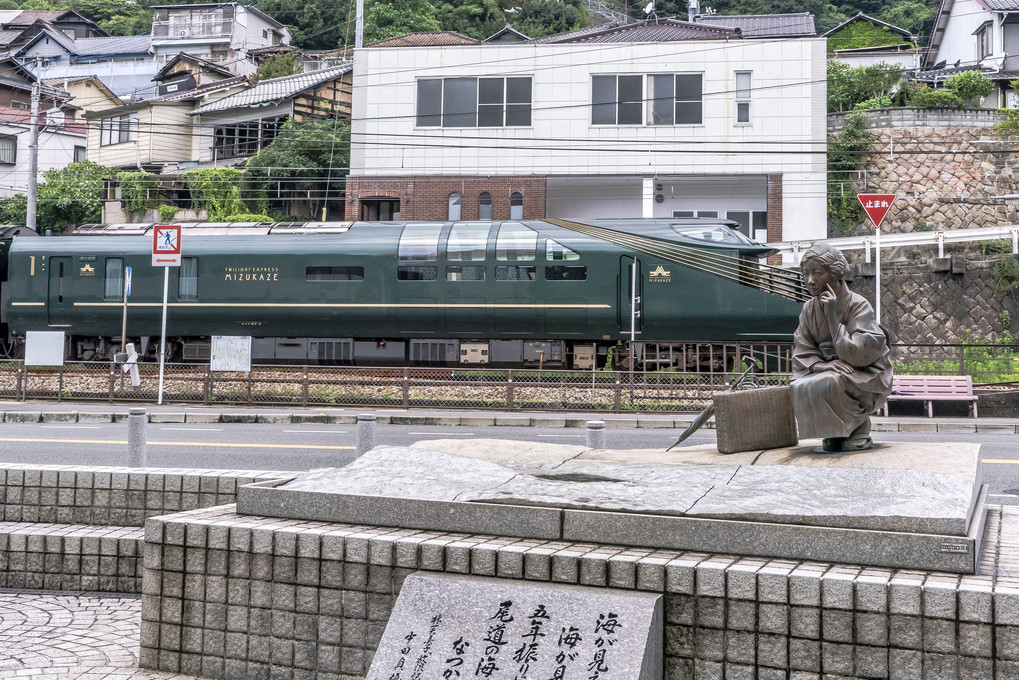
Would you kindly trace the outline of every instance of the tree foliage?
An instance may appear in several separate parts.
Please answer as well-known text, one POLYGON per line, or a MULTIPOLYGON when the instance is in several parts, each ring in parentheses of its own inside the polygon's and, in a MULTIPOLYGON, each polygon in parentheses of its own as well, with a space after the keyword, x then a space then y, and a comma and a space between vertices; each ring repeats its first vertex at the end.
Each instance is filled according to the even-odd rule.
POLYGON ((486 38, 503 28, 507 23, 505 13, 496 0, 438 0, 435 4, 435 16, 442 30, 454 31, 481 40, 486 38))
POLYGON ((440 30, 440 26, 436 18, 435 8, 426 0, 368 0, 365 7, 364 22, 364 40, 365 44, 415 32, 427 32, 440 30))
POLYGON ((259 63, 255 73, 250 78, 252 83, 256 83, 261 80, 269 79, 297 74, 297 68, 296 53, 279 53, 264 59, 259 63))
POLYGON ((43 181, 38 185, 37 198, 37 223, 40 229, 50 228, 56 231, 62 231, 72 224, 88 223, 101 221, 105 184, 105 179, 114 176, 114 171, 90 161, 77 162, 60 169, 46 170, 43 174, 43 181))
POLYGON ((851 111, 858 103, 884 96, 888 96, 901 85, 903 70, 901 66, 884 64, 885 63, 854 68, 838 59, 830 59, 827 64, 828 112, 851 111))
POLYGON ((852 183, 854 172, 862 167, 861 155, 873 149, 873 136, 866 127, 866 121, 864 111, 849 113, 841 130, 829 136, 828 147, 828 213, 829 223, 842 234, 851 233, 853 226, 861 221, 863 213, 862 207, 856 198, 856 191, 852 183))
POLYGON ((514 28, 529 37, 536 38, 583 28, 586 24, 585 13, 580 3, 576 0, 526 0, 516 11, 512 16, 511 22, 514 28))
POLYGON ((187 171, 182 174, 182 178, 191 194, 192 202, 195 209, 206 209, 209 221, 222 221, 225 216, 235 213, 247 212, 242 200, 240 187, 242 172, 234 168, 208 168, 187 171))
POLYGON ((849 49, 907 44, 912 45, 899 34, 884 26, 878 26, 869 22, 860 20, 849 24, 827 38, 827 48, 829 52, 844 49, 849 49))
MULTIPOLYGON (((324 118, 294 123, 287 121, 273 142, 249 159, 244 170, 245 193, 252 201, 264 203, 267 199, 290 200, 299 195, 325 195, 327 192, 337 198, 343 195, 342 190, 335 188, 342 185, 349 168, 350 123, 348 119, 324 118)), ((314 214, 319 203, 317 199, 311 199, 308 206, 308 214, 314 214)))
POLYGON ((977 105, 977 100, 990 94, 994 87, 993 81, 981 71, 970 70, 954 74, 945 81, 945 88, 964 101, 977 105))

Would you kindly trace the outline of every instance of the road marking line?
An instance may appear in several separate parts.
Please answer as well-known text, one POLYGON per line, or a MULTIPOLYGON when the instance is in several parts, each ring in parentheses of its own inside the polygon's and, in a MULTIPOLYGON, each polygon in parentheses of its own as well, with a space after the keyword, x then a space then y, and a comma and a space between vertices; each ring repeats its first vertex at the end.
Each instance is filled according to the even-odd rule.
POLYGON ((299 433, 303 434, 312 433, 337 434, 345 434, 348 432, 345 430, 329 430, 325 431, 319 430, 284 430, 281 432, 288 433, 299 433))
POLYGON ((456 432, 449 432, 451 433, 443 432, 410 432, 407 434, 414 435, 437 435, 460 436, 475 436, 475 433, 471 432, 466 433, 456 432))
POLYGON ((101 426, 87 426, 65 425, 44 425, 39 428, 42 429, 58 429, 69 430, 92 429, 102 429, 101 426))
POLYGON ((579 435, 557 434, 540 434, 539 437, 548 437, 571 438, 583 438, 587 435, 579 435))
MULTIPOLYGON (((355 450, 356 446, 332 445, 304 445, 282 444, 244 443, 185 442, 147 441, 148 446, 190 446, 236 448, 264 448, 287 449, 338 450, 355 450)), ((43 443, 121 445, 128 445, 127 440, 100 440, 68 439, 24 438, 0 438, 0 442, 43 443)))
POLYGON ((223 431, 223 428, 181 428, 166 427, 162 428, 159 428, 163 431, 223 431))

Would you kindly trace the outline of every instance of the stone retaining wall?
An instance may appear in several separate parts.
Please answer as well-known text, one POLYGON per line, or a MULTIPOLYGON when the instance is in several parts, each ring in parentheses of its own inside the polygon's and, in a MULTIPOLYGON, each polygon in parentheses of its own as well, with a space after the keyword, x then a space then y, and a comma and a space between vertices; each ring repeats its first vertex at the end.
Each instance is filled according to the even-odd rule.
POLYGON ((667 621, 664 641, 666 680, 741 678, 817 680, 824 678, 959 678, 989 680, 1019 677, 1019 581, 1013 558, 1002 550, 1019 532, 1019 508, 991 509, 980 576, 966 576, 628 548, 239 516, 228 506, 150 519, 146 524, 140 664, 145 667, 212 678, 348 680, 365 677, 405 577, 418 570, 663 593, 667 621))

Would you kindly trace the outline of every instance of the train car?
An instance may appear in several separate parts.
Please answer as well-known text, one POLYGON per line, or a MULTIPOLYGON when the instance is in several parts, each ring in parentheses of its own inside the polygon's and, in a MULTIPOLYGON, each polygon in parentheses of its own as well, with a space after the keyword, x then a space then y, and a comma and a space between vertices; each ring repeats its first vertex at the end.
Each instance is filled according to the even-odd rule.
MULTIPOLYGON (((774 251, 743 236, 727 221, 686 219, 468 222, 372 222, 264 225, 236 235, 196 235, 201 232, 230 230, 184 225, 181 266, 170 269, 167 332, 169 358, 187 361, 208 360, 211 336, 251 336, 253 361, 369 365, 474 365, 591 368, 615 347, 616 364, 630 355, 628 342, 640 343, 633 356, 661 363, 662 350, 695 341, 728 342, 791 339, 805 295, 799 274, 760 263, 774 251)), ((9 244, 3 294, 9 348, 18 348, 28 330, 64 330, 69 358, 104 361, 120 351, 125 267, 132 267, 132 289, 127 304, 127 342, 135 342, 143 356, 154 356, 160 332, 164 271, 151 263, 151 226, 147 224, 132 235, 42 237, 20 236, 9 244)))

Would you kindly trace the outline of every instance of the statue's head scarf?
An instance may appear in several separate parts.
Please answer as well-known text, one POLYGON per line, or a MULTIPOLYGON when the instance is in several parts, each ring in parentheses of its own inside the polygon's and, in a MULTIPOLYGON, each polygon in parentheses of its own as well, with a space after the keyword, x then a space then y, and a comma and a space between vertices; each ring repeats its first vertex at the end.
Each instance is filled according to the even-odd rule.
POLYGON ((825 243, 819 243, 812 246, 805 251, 801 259, 801 268, 809 261, 814 260, 818 264, 825 267, 834 276, 839 280, 843 279, 848 267, 848 262, 842 253, 835 248, 825 243))

